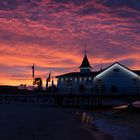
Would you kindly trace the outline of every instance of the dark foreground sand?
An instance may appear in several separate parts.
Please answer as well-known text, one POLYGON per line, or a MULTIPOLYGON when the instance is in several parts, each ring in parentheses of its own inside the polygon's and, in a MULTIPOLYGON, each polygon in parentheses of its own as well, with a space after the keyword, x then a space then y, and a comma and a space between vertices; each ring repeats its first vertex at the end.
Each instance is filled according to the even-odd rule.
POLYGON ((75 109, 54 108, 49 107, 41 105, 20 105, 0 104, 0 140, 94 140, 98 138, 100 140, 105 140, 103 139, 109 140, 109 138, 104 138, 107 136, 102 133, 98 132, 91 131, 89 126, 86 126, 76 119, 74 112, 75 112, 75 109))

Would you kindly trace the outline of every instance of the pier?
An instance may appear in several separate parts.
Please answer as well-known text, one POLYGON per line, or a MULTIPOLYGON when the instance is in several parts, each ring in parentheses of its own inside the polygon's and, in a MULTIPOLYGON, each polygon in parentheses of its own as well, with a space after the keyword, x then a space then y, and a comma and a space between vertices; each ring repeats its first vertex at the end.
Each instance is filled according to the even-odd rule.
POLYGON ((119 95, 81 95, 64 95, 54 94, 44 93, 46 94, 41 93, 37 93, 33 94, 22 94, 21 95, 17 94, 1 94, 0 97, 0 103, 20 103, 27 104, 25 103, 36 104, 45 104, 49 106, 69 107, 77 107, 98 108, 110 107, 112 106, 128 104, 132 102, 134 102, 140 100, 140 96, 138 95, 133 96, 119 95))

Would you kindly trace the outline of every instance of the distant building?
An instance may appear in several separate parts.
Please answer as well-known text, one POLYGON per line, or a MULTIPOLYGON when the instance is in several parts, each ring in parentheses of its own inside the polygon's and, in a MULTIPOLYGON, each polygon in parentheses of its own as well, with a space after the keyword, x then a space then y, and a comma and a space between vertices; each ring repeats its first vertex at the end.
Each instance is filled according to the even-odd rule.
POLYGON ((68 73, 61 75, 55 77, 58 79, 57 84, 58 93, 65 94, 102 94, 106 95, 119 94, 139 94, 140 92, 140 79, 139 74, 140 76, 140 71, 133 71, 124 66, 117 62, 114 63, 110 66, 105 69, 98 71, 93 71, 91 70, 92 68, 88 60, 86 53, 82 62, 82 63, 79 68, 80 68, 80 72, 74 72, 68 73))

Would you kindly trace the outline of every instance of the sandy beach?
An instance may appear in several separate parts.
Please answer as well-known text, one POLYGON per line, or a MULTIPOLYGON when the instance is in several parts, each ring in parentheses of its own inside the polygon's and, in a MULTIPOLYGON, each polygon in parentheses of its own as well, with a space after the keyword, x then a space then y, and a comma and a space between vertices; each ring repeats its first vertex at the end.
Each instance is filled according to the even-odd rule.
POLYGON ((0 116, 0 139, 3 140, 79 140, 77 139, 84 140, 96 140, 97 138, 100 140, 104 139, 104 136, 102 137, 99 132, 95 132, 95 135, 88 125, 86 128, 80 121, 76 119, 75 114, 74 114, 76 110, 75 109, 61 108, 56 108, 48 107, 44 105, 31 105, 23 104, 25 105, 17 104, 0 104, 1 115, 0 116))

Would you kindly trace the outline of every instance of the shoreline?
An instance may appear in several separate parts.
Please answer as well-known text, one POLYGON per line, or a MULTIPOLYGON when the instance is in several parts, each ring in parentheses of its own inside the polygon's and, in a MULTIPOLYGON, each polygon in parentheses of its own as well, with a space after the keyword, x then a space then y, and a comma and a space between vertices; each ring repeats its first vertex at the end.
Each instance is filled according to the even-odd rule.
POLYGON ((106 140, 104 139, 99 139, 96 135, 95 137, 95 133, 91 132, 88 126, 88 130, 80 121, 76 120, 76 116, 74 116, 74 112, 78 109, 64 108, 55 108, 45 106, 43 107, 39 106, 27 105, 28 106, 13 104, 0 104, 0 108, 1 112, 3 112, 0 116, 0 125, 1 123, 0 130, 0 139, 6 140, 10 139, 19 140, 19 139, 24 140, 72 140, 79 140, 77 139, 83 140, 87 139, 88 140, 106 140))

